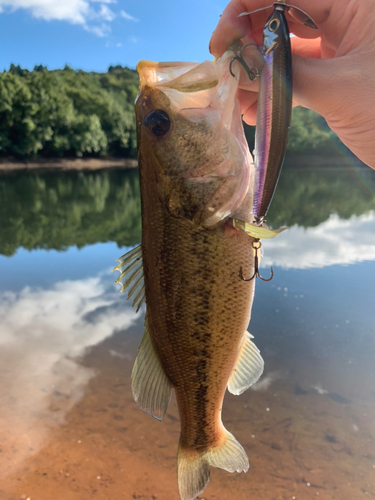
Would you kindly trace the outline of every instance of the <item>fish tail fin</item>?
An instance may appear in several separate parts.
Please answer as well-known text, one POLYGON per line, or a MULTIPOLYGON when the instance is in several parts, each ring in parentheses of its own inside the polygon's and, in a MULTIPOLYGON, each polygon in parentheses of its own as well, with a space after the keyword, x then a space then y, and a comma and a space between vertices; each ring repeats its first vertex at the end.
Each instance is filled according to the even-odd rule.
POLYGON ((178 483, 181 500, 194 500, 204 489, 209 481, 210 475, 210 471, 209 466, 221 468, 230 472, 247 472, 249 468, 249 464, 247 456, 243 448, 230 432, 224 429, 224 438, 220 444, 200 452, 196 450, 184 449, 180 443, 178 454, 178 483))
POLYGON ((224 428, 224 439, 221 444, 206 451, 206 459, 211 466, 221 468, 229 472, 247 472, 249 468, 248 458, 244 449, 241 445, 231 433, 224 428))
POLYGON ((180 443, 178 453, 178 484, 181 500, 193 500, 201 493, 202 493, 209 481, 210 473, 209 464, 205 457, 205 452, 200 452, 196 450, 184 449, 180 443))

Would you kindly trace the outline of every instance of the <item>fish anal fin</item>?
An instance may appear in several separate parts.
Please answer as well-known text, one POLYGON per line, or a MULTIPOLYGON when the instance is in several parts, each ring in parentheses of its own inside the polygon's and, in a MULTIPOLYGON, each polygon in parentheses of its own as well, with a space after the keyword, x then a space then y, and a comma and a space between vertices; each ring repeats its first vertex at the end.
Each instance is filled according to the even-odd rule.
POLYGON ((252 340, 252 336, 249 332, 245 332, 244 338, 240 350, 237 361, 228 383, 228 388, 229 392, 235 395, 241 394, 259 379, 263 372, 264 366, 264 362, 260 354, 260 352, 252 340))
POLYGON ((140 408, 157 419, 162 420, 168 407, 172 393, 172 385, 164 371, 159 358, 152 343, 149 331, 147 317, 146 315, 145 324, 145 331, 132 371, 132 390, 134 399, 140 408))
POLYGON ((194 500, 204 489, 209 481, 210 475, 210 471, 209 466, 221 468, 230 472, 247 472, 249 467, 248 458, 243 448, 234 437, 231 433, 224 429, 224 434, 222 442, 218 445, 202 451, 188 449, 184 449, 180 443, 178 453, 178 483, 181 500, 194 500))

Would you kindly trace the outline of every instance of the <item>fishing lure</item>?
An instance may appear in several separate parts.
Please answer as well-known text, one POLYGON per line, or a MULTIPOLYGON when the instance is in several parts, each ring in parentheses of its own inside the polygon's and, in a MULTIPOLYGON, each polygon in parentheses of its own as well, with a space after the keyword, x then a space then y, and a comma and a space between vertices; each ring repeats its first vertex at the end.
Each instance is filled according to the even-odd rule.
POLYGON ((264 25, 261 51, 264 58, 264 64, 260 76, 255 144, 255 183, 253 212, 256 224, 261 225, 268 210, 274 194, 284 160, 290 124, 292 107, 292 58, 288 24, 286 14, 294 20, 311 28, 318 29, 313 20, 303 11, 282 1, 277 1, 271 5, 254 11, 241 13, 240 17, 273 7, 275 8, 264 25))
MULTIPOLYGON (((260 237, 255 236, 255 226, 261 228, 275 192, 280 175, 285 155, 292 111, 292 59, 288 23, 285 15, 290 16, 293 20, 317 30, 316 24, 305 12, 298 8, 287 4, 283 0, 275 2, 267 7, 240 14, 240 17, 274 7, 273 11, 264 25, 261 52, 264 59, 264 64, 260 75, 257 68, 249 69, 243 57, 243 50, 251 44, 247 44, 243 48, 239 43, 232 61, 237 60, 245 68, 251 82, 258 74, 260 79, 255 140, 255 152, 254 157, 255 175, 254 198, 253 205, 254 225, 247 224, 246 228, 241 226, 241 221, 233 221, 233 226, 256 238, 254 248, 255 269, 253 275, 245 279, 240 269, 240 276, 243 281, 250 281, 257 277, 265 281, 270 281, 274 275, 271 267, 271 278, 265 279, 260 275, 259 270, 260 237)), ((263 226, 265 233, 262 237, 273 237, 278 233, 263 226)))

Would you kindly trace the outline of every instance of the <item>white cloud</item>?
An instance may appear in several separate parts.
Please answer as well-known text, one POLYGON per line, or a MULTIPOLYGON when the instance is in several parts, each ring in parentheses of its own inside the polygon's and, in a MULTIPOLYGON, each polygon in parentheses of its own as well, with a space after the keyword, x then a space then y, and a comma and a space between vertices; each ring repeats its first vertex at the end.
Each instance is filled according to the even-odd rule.
MULTIPOLYGON (((116 331, 125 330, 139 319, 113 283, 113 274, 109 276, 99 276, 88 279, 59 282, 49 289, 37 289, 26 287, 20 293, 6 292, 0 293, 0 405, 2 412, 0 423, 0 441, 3 445, 3 457, 9 466, 0 470, 0 478, 13 472, 27 456, 38 451, 48 438, 54 426, 62 423, 68 411, 84 396, 87 383, 95 375, 92 369, 85 367, 79 360, 85 353, 87 349, 100 343, 116 331), (16 455, 12 453, 12 445, 18 450, 16 455)), ((114 355, 129 359, 130 353, 116 351, 114 355)))
POLYGON ((100 6, 100 10, 97 14, 98 18, 102 19, 104 21, 110 22, 114 20, 116 16, 115 14, 107 5, 101 4, 100 6))
POLYGON ((321 268, 332 265, 348 265, 368 260, 375 261, 375 212, 371 211, 361 216, 353 216, 349 219, 340 219, 335 213, 326 221, 318 226, 306 229, 295 225, 272 240, 266 240, 262 241, 264 252, 264 258, 262 258, 262 267, 268 267, 272 265, 288 268, 304 269, 313 268, 321 268))
POLYGON ((107 37, 111 30, 111 27, 104 23, 103 24, 90 26, 91 25, 85 25, 84 28, 87 31, 94 34, 99 37, 107 37))
POLYGON ((120 16, 127 20, 135 22, 139 22, 139 19, 136 18, 127 13, 123 10, 121 10, 120 14, 122 15, 120 16))
POLYGON ((111 22, 115 19, 116 15, 108 6, 108 4, 116 3, 115 0, 0 0, 0 14, 3 10, 12 12, 21 9, 28 10, 34 18, 50 21, 56 20, 60 21, 64 21, 84 27, 87 31, 101 37, 107 35, 110 31, 110 26, 102 24, 106 22, 111 22))

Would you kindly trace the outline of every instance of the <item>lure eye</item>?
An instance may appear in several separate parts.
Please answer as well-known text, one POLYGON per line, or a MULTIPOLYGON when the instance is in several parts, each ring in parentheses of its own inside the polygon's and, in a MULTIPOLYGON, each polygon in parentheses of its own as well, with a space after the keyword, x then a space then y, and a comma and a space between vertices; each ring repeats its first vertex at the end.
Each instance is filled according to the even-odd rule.
POLYGON ((153 111, 148 114, 144 121, 145 125, 152 134, 157 137, 161 137, 165 135, 170 129, 171 124, 170 119, 167 113, 162 110, 158 109, 153 111))
POLYGON ((270 31, 273 32, 277 29, 280 23, 279 20, 275 19, 274 19, 270 22, 269 27, 270 31))

